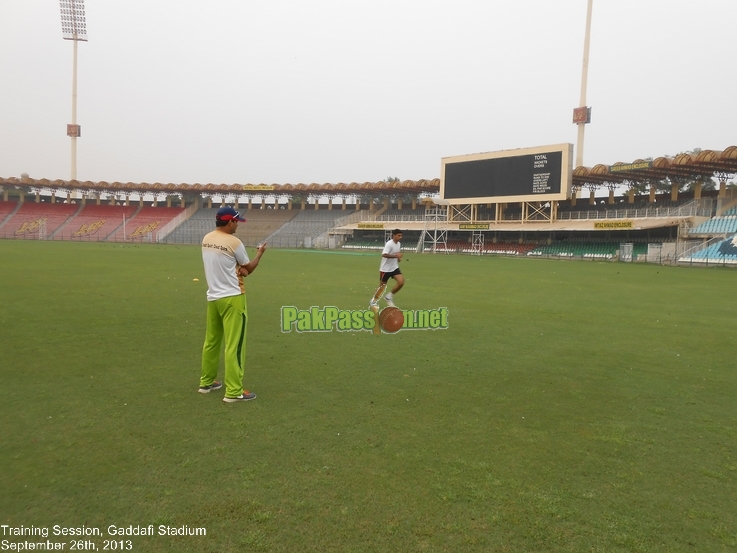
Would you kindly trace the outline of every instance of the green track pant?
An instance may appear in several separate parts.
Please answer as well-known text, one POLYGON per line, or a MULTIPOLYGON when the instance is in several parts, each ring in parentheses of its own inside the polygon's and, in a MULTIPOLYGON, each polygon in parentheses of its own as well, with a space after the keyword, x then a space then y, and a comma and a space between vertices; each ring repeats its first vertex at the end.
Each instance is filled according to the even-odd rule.
POLYGON ((222 341, 225 340, 225 397, 237 397, 243 393, 243 382, 246 353, 247 308, 246 295, 242 294, 207 302, 207 330, 202 355, 202 368, 200 382, 200 386, 208 386, 212 384, 217 375, 219 364, 219 358, 222 341))

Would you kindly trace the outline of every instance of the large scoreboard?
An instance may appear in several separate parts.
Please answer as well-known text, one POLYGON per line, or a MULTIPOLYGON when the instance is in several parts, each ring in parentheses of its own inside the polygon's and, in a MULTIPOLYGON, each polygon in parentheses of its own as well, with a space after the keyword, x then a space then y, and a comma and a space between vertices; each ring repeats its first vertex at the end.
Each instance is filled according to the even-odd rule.
POLYGON ((458 156, 442 158, 441 171, 440 197, 450 204, 499 203, 564 200, 570 197, 572 174, 573 144, 560 144, 555 145, 458 156))

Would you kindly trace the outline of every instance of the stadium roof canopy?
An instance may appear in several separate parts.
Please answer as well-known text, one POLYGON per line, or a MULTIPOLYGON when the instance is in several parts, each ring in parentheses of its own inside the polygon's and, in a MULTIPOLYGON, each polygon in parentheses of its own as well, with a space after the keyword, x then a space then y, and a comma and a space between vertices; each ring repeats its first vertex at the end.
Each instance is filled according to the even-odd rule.
MULTIPOLYGON (((376 182, 324 184, 212 184, 134 183, 50 180, 12 177, 0 179, 0 186, 10 187, 32 191, 43 189, 90 191, 112 194, 143 193, 162 195, 176 195, 184 193, 194 193, 207 196, 240 195, 414 195, 424 193, 438 193, 441 179, 390 182, 382 181, 376 182)), ((731 146, 722 151, 703 150, 696 154, 682 153, 672 158, 660 157, 650 160, 638 159, 630 163, 618 162, 610 166, 598 164, 590 168, 579 165, 573 172, 573 189, 662 181, 667 178, 675 182, 705 179, 714 176, 724 181, 731 175, 737 174, 737 146, 731 146)))
POLYGON ((703 150, 696 154, 682 153, 672 158, 666 157, 660 157, 648 160, 638 159, 630 163, 617 162, 611 166, 599 164, 591 168, 580 166, 573 171, 573 188, 594 187, 615 184, 624 184, 661 181, 667 178, 675 182, 701 180, 715 176, 725 181, 729 175, 737 174, 737 146, 731 146, 722 151, 703 150))
POLYGON ((22 178, 0 178, 0 186, 9 186, 21 189, 35 190, 42 189, 77 190, 117 194, 122 193, 146 193, 162 195, 167 194, 196 193, 203 195, 230 195, 234 194, 245 195, 281 195, 331 195, 394 194, 419 194, 425 192, 438 192, 440 183, 439 179, 414 181, 410 180, 391 182, 382 181, 378 182, 326 184, 257 184, 187 184, 137 183, 74 181, 22 178))

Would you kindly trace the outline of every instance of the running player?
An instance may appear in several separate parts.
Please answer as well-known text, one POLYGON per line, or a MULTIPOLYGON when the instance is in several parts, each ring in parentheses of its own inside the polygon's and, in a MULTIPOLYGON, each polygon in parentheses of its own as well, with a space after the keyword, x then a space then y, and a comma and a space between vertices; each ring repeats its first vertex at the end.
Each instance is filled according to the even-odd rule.
POLYGON ((398 229, 392 230, 392 238, 386 243, 382 253, 382 260, 380 266, 380 284, 370 302, 370 307, 376 307, 386 288, 390 278, 394 278, 396 283, 394 287, 384 298, 388 306, 392 307, 396 307, 393 301, 394 295, 404 286, 404 278, 399 267, 399 263, 402 257, 400 241, 402 237, 402 231, 398 229))

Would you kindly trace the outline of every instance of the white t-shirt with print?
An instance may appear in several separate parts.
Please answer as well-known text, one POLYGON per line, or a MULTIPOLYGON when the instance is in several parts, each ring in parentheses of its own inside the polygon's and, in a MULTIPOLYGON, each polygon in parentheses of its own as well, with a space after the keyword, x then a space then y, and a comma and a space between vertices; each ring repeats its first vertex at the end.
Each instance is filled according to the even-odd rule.
MULTIPOLYGON (((389 273, 399 268, 399 260, 395 258, 390 258, 382 257, 380 268, 380 272, 389 273)), ((391 254, 391 255, 399 253, 401 248, 401 242, 396 242, 396 244, 392 238, 386 244, 381 254, 391 254)))
POLYGON ((245 293, 242 277, 238 275, 238 267, 245 265, 250 261, 245 248, 241 241, 233 235, 216 230, 209 233, 203 238, 202 247, 202 254, 206 278, 208 285, 207 300, 212 301, 245 293))

